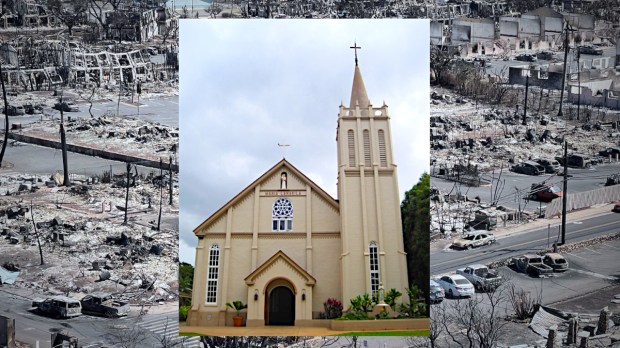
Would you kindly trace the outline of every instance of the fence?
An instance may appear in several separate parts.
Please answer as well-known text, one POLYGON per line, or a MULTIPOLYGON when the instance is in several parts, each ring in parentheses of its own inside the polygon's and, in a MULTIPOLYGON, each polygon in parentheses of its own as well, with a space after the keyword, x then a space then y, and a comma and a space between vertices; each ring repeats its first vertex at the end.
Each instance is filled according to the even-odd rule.
MULTIPOLYGON (((566 210, 569 211, 581 209, 590 207, 594 205, 613 202, 620 201, 620 185, 615 185, 588 191, 570 194, 567 195, 567 205, 566 210)), ((558 198, 552 201, 547 207, 545 213, 545 218, 550 218, 561 215, 562 209, 562 199, 558 198)))

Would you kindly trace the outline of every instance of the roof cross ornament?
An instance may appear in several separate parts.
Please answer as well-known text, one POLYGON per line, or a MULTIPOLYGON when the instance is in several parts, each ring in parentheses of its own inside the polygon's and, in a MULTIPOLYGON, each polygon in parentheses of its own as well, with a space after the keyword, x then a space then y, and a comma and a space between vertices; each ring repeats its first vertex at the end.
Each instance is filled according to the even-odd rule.
POLYGON ((354 41, 354 46, 349 47, 352 49, 354 49, 355 53, 355 62, 356 66, 358 65, 357 50, 357 49, 361 49, 362 48, 356 45, 356 41, 354 41))

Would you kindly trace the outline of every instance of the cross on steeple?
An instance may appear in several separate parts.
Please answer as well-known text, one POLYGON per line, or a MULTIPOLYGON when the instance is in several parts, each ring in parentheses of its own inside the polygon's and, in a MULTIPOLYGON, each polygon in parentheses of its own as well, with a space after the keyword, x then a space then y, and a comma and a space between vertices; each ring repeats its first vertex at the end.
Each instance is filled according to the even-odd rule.
POLYGON ((356 66, 358 65, 357 50, 357 49, 361 49, 361 47, 357 46, 355 40, 354 42, 354 46, 353 46, 349 48, 354 49, 355 53, 355 62, 356 66))

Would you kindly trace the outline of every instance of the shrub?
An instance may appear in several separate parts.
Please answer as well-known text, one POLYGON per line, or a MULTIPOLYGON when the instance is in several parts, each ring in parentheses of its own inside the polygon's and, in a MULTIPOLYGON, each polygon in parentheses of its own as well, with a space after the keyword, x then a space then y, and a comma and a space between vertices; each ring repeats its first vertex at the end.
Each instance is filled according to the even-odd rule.
POLYGON ((385 303, 389 305, 390 307, 394 309, 396 304, 396 300, 403 295, 403 294, 394 288, 391 288, 385 295, 385 303))
POLYGON ((190 306, 180 306, 179 309, 179 321, 181 321, 182 322, 187 320, 188 313, 190 306))
POLYGON ((324 305, 325 313, 325 318, 330 319, 338 318, 342 316, 342 312, 343 308, 342 303, 338 300, 334 298, 330 298, 322 305, 324 305))
POLYGON ((351 312, 344 314, 341 318, 341 319, 346 320, 368 320, 369 318, 368 314, 366 312, 358 311, 351 311, 351 312))
POLYGON ((373 301, 368 293, 365 293, 365 294, 361 296, 359 295, 355 298, 350 300, 351 304, 351 309, 354 311, 358 311, 367 312, 371 310, 372 309, 373 301))

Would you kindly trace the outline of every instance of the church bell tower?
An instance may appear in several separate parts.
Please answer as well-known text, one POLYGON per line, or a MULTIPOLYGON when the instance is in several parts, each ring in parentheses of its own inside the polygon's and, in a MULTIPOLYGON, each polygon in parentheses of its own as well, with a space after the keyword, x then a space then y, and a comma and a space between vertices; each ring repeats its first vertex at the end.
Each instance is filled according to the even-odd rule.
POLYGON ((342 251, 341 255, 343 303, 348 303, 350 299, 365 293, 376 294, 381 282, 386 290, 394 288, 403 293, 408 285, 406 263, 403 240, 397 172, 392 149, 389 109, 385 103, 380 107, 373 107, 368 97, 358 62, 357 50, 361 48, 355 44, 355 65, 351 97, 348 107, 341 104, 339 108, 337 136, 338 154, 338 196, 340 204, 342 251))

